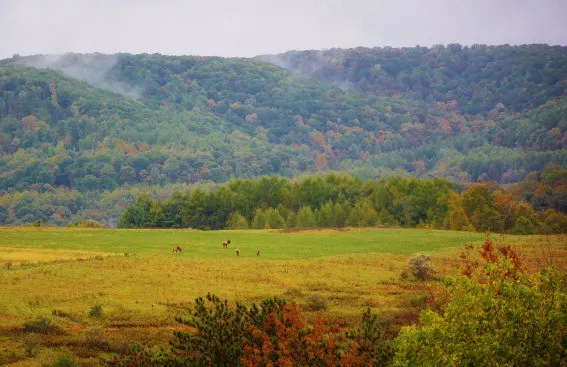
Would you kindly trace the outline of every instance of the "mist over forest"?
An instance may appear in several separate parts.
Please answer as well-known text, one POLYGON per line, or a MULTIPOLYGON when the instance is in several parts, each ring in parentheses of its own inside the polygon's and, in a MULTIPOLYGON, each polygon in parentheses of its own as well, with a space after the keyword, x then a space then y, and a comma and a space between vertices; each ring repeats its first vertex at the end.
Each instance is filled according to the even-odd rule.
POLYGON ((60 226, 88 218, 114 227, 125 209, 134 204, 143 193, 164 201, 177 191, 186 193, 198 188, 209 190, 236 179, 250 179, 273 175, 300 181, 308 176, 338 172, 363 180, 378 181, 392 176, 447 179, 459 192, 476 183, 494 183, 509 190, 516 201, 525 201, 539 210, 552 209, 565 212, 567 149, 567 47, 543 45, 497 46, 451 44, 446 46, 399 48, 364 48, 299 51, 245 58, 116 54, 78 54, 18 56, 0 61, 0 191, 0 224, 15 225, 39 221, 60 226))

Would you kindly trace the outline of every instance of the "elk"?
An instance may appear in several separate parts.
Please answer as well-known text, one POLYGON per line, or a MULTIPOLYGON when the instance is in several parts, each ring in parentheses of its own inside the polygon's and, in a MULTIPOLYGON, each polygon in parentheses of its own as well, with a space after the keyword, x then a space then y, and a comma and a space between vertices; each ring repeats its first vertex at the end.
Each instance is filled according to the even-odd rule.
POLYGON ((261 255, 260 254, 260 249, 257 249, 257 256, 261 255))
POLYGON ((224 241, 223 240, 222 246, 223 244, 223 248, 227 248, 230 243, 232 242, 230 241, 232 240, 228 239, 224 241))
POLYGON ((181 252, 183 251, 182 247, 178 246, 177 246, 173 248, 172 251, 172 252, 176 253, 174 252, 181 252))
POLYGON ((234 250, 236 251, 236 256, 239 256, 240 252, 239 249, 234 250))

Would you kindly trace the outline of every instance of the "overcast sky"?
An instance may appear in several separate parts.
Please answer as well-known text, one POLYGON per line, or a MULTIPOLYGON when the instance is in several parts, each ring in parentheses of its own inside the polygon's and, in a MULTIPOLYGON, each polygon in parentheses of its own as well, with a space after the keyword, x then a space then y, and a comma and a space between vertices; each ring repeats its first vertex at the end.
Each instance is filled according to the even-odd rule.
POLYGON ((505 44, 545 43, 555 45, 567 45, 567 0, 262 0, 211 0, 207 1, 177 0, 0 0, 0 58, 10 57, 14 54, 26 55, 42 53, 89 52, 114 53, 119 52, 185 55, 250 56, 294 50, 365 46, 407 46, 458 43, 469 45, 477 43, 488 44, 505 44))

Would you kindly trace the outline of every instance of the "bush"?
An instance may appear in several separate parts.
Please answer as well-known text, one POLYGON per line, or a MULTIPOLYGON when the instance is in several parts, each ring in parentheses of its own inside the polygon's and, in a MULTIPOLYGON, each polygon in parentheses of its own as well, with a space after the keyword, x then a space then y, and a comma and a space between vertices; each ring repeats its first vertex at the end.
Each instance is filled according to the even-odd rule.
POLYGON ((323 311, 327 310, 328 306, 328 301, 323 296, 317 295, 311 295, 307 297, 305 309, 308 311, 323 311))
POLYGON ((237 365, 236 361, 240 361, 242 354, 242 345, 245 337, 249 337, 248 332, 250 326, 254 325, 261 329, 269 314, 279 314, 285 303, 284 299, 275 298, 262 301, 259 307, 254 304, 249 308, 237 302, 236 308, 229 307, 227 302, 220 299, 214 295, 208 294, 206 300, 200 297, 195 300, 195 305, 191 311, 190 319, 175 318, 179 322, 192 327, 195 331, 183 332, 179 331, 173 332, 176 340, 170 343, 178 356, 185 355, 188 365, 207 366, 228 366, 237 365))
POLYGON ((89 313, 89 317, 94 318, 98 318, 102 317, 102 306, 99 304, 97 304, 93 306, 92 305, 91 309, 89 313))
POLYGON ((38 348, 40 344, 40 338, 37 334, 33 333, 25 335, 23 342, 24 348, 28 357, 34 357, 38 348))
POLYGON ((86 228, 106 228, 106 226, 102 223, 98 221, 91 219, 87 219, 85 220, 81 220, 75 223, 69 225, 69 227, 86 228))
POLYGON ((104 339, 103 329, 100 327, 95 327, 85 331, 85 335, 86 343, 91 347, 100 350, 108 350, 109 346, 108 342, 104 339))
POLYGON ((283 295, 292 299, 299 298, 303 296, 303 292, 298 288, 290 288, 284 292, 283 295))
POLYGON ((65 354, 61 354, 52 366, 55 367, 74 367, 78 366, 73 357, 69 355, 65 354))
POLYGON ((416 254, 410 258, 409 265, 409 271, 416 279, 421 280, 426 280, 432 278, 435 272, 432 264, 431 263, 431 259, 429 255, 420 254, 416 254))
POLYGON ((408 306, 414 308, 420 309, 424 309, 427 305, 429 299, 429 295, 425 294, 415 294, 408 299, 408 306))
POLYGON ((64 311, 56 309, 53 309, 51 315, 52 313, 52 316, 64 318, 68 318, 72 319, 73 318, 72 315, 64 311))
MULTIPOLYGON (((258 306, 254 304, 248 308, 239 303, 234 307, 229 307, 228 303, 209 293, 205 299, 197 298, 188 319, 176 318, 179 322, 192 327, 187 331, 174 331, 175 340, 170 341, 171 350, 142 348, 138 345, 133 346, 129 354, 124 356, 115 356, 112 361, 107 361, 109 365, 132 366, 288 366, 336 366, 340 365, 356 367, 389 365, 392 357, 391 340, 394 335, 390 320, 383 319, 367 310, 362 316, 362 328, 351 332, 346 331, 337 323, 330 323, 322 315, 317 315, 310 326, 302 315, 302 311, 295 302, 287 303, 283 299, 273 298, 265 300, 258 306)), ((323 297, 313 295, 313 299, 326 302, 323 297)))
POLYGON ((393 355, 393 350, 391 346, 391 341, 395 334, 392 329, 392 323, 390 319, 382 318, 371 312, 369 307, 362 315, 362 324, 360 329, 346 330, 346 337, 354 342, 348 354, 343 357, 341 365, 362 366, 386 366, 390 365, 393 355))
POLYGON ((45 317, 42 317, 37 320, 24 323, 24 331, 26 332, 44 334, 64 334, 63 329, 56 325, 49 319, 45 317))

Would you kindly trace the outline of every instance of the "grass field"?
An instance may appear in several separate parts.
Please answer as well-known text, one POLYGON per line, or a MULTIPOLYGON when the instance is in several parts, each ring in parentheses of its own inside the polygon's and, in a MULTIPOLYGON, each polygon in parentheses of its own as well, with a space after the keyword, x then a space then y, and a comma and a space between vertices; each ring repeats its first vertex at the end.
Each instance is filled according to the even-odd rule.
MULTIPOLYGON (((101 359, 123 351, 132 343, 166 345, 174 329, 179 328, 173 317, 182 314, 195 298, 210 292, 228 300, 248 303, 276 295, 294 300, 307 309, 311 295, 320 295, 327 301, 326 317, 354 326, 366 306, 390 317, 414 311, 428 286, 439 286, 439 282, 426 283, 401 281, 400 275, 412 253, 430 253, 441 277, 454 271, 454 261, 465 243, 483 243, 485 235, 476 233, 423 230, 382 229, 341 231, 317 230, 283 233, 275 231, 118 230, 33 228, 1 228, 0 233, 0 365, 23 366, 48 365, 61 353, 72 354, 83 366, 101 365, 101 359), (58 334, 48 335, 30 333, 23 323, 38 320, 43 316, 63 330, 58 334), (233 241, 227 250, 220 243, 228 237, 233 241), (172 253, 172 247, 183 246, 183 253, 172 253), (241 251, 236 257, 235 248, 241 251)), ((563 236, 506 236, 495 240, 513 245, 531 256, 535 254, 544 263, 566 258, 567 238, 563 236)))

